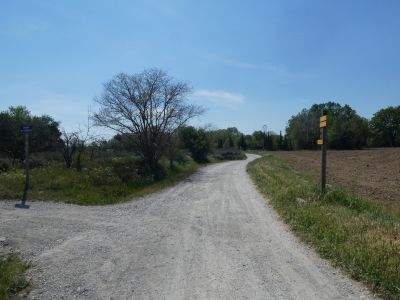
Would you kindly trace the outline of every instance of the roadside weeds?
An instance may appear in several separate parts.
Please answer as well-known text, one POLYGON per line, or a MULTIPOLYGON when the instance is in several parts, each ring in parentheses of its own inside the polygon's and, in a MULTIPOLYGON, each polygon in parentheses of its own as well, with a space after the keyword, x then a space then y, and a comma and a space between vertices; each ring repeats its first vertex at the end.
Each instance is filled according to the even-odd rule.
POLYGON ((387 299, 400 299, 400 216, 389 212, 355 195, 332 186, 324 196, 320 193, 318 187, 311 178, 294 170, 282 159, 269 154, 248 164, 248 172, 262 194, 267 197, 283 219, 302 240, 313 246, 322 257, 328 259, 336 266, 345 270, 355 279, 363 282, 375 292, 387 299))
MULTIPOLYGON (((231 160, 246 159, 244 153, 227 152, 219 156, 210 156, 208 163, 200 164, 187 157, 183 163, 174 163, 172 168, 165 159, 161 161, 163 175, 159 178, 152 176, 142 176, 137 174, 138 170, 137 158, 133 157, 115 158, 109 161, 87 162, 87 167, 78 172, 74 168, 66 169, 62 163, 54 163, 31 169, 30 184, 28 195, 29 199, 44 201, 58 201, 81 205, 107 205, 130 201, 134 198, 140 197, 174 185, 191 175, 203 166, 212 163, 217 163, 231 160)), ((20 199, 22 194, 24 182, 24 169, 15 167, 4 174, 0 174, 0 200, 20 199)))
POLYGON ((9 255, 4 257, 0 257, 0 299, 11 299, 17 294, 28 287, 29 283, 25 277, 24 273, 28 269, 29 265, 21 260, 15 255, 9 255))

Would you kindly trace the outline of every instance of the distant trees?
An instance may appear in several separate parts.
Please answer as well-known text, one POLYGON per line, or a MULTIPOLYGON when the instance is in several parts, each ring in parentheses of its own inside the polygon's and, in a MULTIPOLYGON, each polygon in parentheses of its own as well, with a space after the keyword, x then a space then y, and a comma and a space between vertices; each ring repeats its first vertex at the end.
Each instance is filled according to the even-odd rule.
POLYGON ((196 162, 203 163, 208 161, 207 156, 211 151, 211 147, 210 142, 206 133, 204 129, 197 129, 191 126, 187 127, 184 127, 179 130, 179 137, 183 145, 183 147, 189 150, 193 158, 196 162))
POLYGON ((327 110, 328 114, 328 146, 332 149, 358 149, 366 146, 379 147, 385 147, 400 146, 400 106, 393 107, 391 106, 380 110, 374 114, 370 121, 361 117, 348 105, 341 106, 340 104, 333 102, 326 102, 328 103, 316 104, 307 109, 304 109, 288 121, 288 125, 286 129, 287 136, 283 137, 283 148, 290 148, 291 143, 295 149, 317 149, 316 140, 320 137, 319 124, 319 119, 323 110, 327 110))
POLYGON ((252 135, 252 140, 251 144, 253 149, 262 149, 264 148, 265 140, 265 134, 263 131, 259 130, 260 131, 254 131, 252 135))
POLYGON ((370 128, 371 132, 370 143, 373 146, 389 146, 391 147, 396 146, 400 146, 400 106, 394 107, 390 106, 390 107, 380 110, 374 114, 370 122, 370 128))
POLYGON ((223 146, 226 149, 234 148, 234 143, 232 135, 228 135, 223 146))
POLYGON ((153 174, 157 173, 159 160, 167 149, 171 137, 175 131, 193 117, 200 115, 203 111, 199 106, 188 104, 186 100, 190 90, 189 86, 182 82, 176 82, 164 72, 158 69, 150 69, 137 74, 130 75, 123 73, 118 74, 110 81, 104 84, 103 94, 95 100, 99 104, 100 108, 93 118, 96 125, 109 128, 132 139, 136 152, 142 157, 149 171, 153 174))
POLYGON ((7 155, 13 163, 24 160, 24 138, 20 131, 21 124, 31 124, 34 130, 30 136, 30 152, 54 152, 57 162, 61 159, 61 153, 67 168, 75 168, 80 171, 90 155, 90 161, 94 160, 95 152, 107 158, 109 153, 120 156, 133 152, 140 155, 141 176, 160 175, 159 160, 163 157, 169 160, 170 168, 174 169, 174 162, 185 163, 189 153, 194 160, 200 163, 207 162, 210 154, 222 157, 224 153, 242 153, 237 150, 269 150, 318 149, 316 141, 320 136, 319 119, 324 109, 328 111, 328 147, 332 149, 357 149, 365 146, 382 147, 400 146, 400 106, 384 108, 375 113, 370 121, 361 117, 349 106, 331 102, 311 105, 289 119, 285 134, 268 131, 266 125, 250 134, 244 134, 235 127, 217 129, 209 127, 197 128, 186 125, 187 121, 203 112, 201 108, 187 103, 186 99, 190 91, 189 87, 184 83, 174 81, 162 70, 152 69, 135 75, 119 74, 105 84, 103 94, 95 100, 100 104, 100 109, 92 118, 96 125, 107 127, 116 131, 116 135, 108 141, 96 138, 89 132, 92 125, 88 122, 87 127, 70 132, 60 132, 59 123, 49 116, 32 116, 25 106, 12 107, 0 113, 0 159, 7 155))
POLYGON ((319 137, 319 118, 322 112, 318 112, 317 109, 303 109, 301 112, 294 116, 289 119, 287 129, 286 127, 286 132, 288 136, 293 143, 295 149, 312 149, 316 148, 315 140, 319 137))
POLYGON ((213 148, 222 149, 234 148, 237 140, 240 136, 241 134, 236 127, 231 127, 224 129, 208 130, 208 135, 213 148))
POLYGON ((58 128, 59 123, 47 115, 37 116, 32 116, 25 106, 17 106, 15 107, 11 107, 6 111, 0 112, 0 151, 6 154, 11 160, 13 165, 16 160, 24 160, 24 136, 20 132, 20 126, 23 124, 27 124, 32 125, 33 130, 30 136, 30 152, 36 152, 55 151, 61 147, 61 142, 60 138, 61 134, 58 128))
POLYGON ((247 150, 247 144, 246 139, 244 135, 245 134, 241 134, 239 139, 238 140, 237 144, 239 148, 239 149, 243 150, 247 150))
POLYGON ((350 106, 346 105, 342 106, 334 102, 328 102, 326 103, 313 105, 310 109, 304 109, 296 115, 291 117, 288 123, 286 130, 287 135, 295 149, 317 149, 316 140, 320 137, 319 120, 323 110, 327 110, 328 114, 328 139, 329 147, 333 149, 350 149, 361 148, 367 144, 368 130, 368 121, 364 118, 360 117, 350 106))

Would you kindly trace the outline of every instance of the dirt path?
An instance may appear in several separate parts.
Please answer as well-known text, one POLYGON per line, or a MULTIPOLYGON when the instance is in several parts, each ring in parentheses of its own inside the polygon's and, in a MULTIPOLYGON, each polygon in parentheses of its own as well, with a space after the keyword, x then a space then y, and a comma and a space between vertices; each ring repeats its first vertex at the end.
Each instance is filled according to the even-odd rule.
POLYGON ((235 161, 208 166, 175 187, 126 204, 102 207, 83 207, 71 205, 39 202, 33 203, 30 210, 15 210, 12 202, 0 202, 0 235, 5 237, 27 258, 32 259, 34 265, 30 270, 36 286, 28 297, 39 299, 295 299, 356 299, 369 297, 367 292, 324 262, 294 238, 255 189, 245 171, 247 162, 257 156, 249 155, 248 161, 235 161))

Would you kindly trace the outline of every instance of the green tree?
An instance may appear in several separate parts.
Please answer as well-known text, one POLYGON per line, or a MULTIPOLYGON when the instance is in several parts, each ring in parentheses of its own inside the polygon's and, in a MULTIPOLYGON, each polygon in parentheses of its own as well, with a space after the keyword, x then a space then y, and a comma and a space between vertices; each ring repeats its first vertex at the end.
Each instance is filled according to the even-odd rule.
POLYGON ((346 105, 342 106, 334 101, 321 104, 314 104, 311 108, 302 110, 299 114, 292 116, 288 123, 286 130, 287 135, 292 144, 295 149, 317 149, 316 141, 320 136, 319 119, 325 109, 328 113, 328 147, 335 149, 348 149, 361 148, 366 145, 368 134, 368 122, 365 118, 361 118, 350 106, 346 105))
POLYGON ((245 135, 245 141, 248 149, 255 149, 255 143, 252 135, 245 135))
POLYGON ((260 131, 254 131, 252 135, 254 143, 254 149, 262 149, 264 146, 264 140, 265 136, 264 132, 260 131))
POLYGON ((241 134, 238 140, 237 139, 238 148, 241 150, 245 150, 243 151, 247 150, 247 144, 246 139, 244 135, 245 134, 241 134))
POLYGON ((370 123, 371 135, 371 144, 374 146, 389 146, 391 147, 396 146, 400 146, 400 106, 394 107, 390 106, 375 113, 372 118, 370 123))
POLYGON ((60 138, 61 134, 58 127, 59 123, 55 121, 49 116, 32 116, 25 106, 17 106, 15 107, 11 107, 6 111, 0 112, 0 151, 7 154, 14 164, 15 160, 23 160, 24 156, 24 136, 20 132, 20 126, 24 124, 32 125, 33 129, 32 133, 30 135, 30 152, 38 152, 53 151, 60 148, 62 144, 60 138))
POLYGON ((211 148, 209 140, 205 130, 201 129, 197 129, 191 126, 187 126, 189 127, 184 127, 180 129, 178 134, 181 142, 185 148, 189 150, 192 156, 195 161, 200 163, 204 163, 208 161, 207 156, 210 152, 211 148))
POLYGON ((214 149, 215 148, 221 149, 222 148, 231 148, 235 146, 235 141, 236 143, 239 137, 240 139, 241 134, 237 128, 235 127, 229 127, 231 128, 222 129, 207 131, 207 134, 212 145, 214 149))
POLYGON ((225 141, 224 146, 225 149, 230 149, 234 147, 234 143, 233 138, 230 134, 225 141))

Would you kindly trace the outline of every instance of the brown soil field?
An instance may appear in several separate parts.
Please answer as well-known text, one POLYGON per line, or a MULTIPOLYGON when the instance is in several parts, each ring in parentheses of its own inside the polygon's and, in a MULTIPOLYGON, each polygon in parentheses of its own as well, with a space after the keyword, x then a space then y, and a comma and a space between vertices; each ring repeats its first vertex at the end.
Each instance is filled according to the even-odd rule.
MULTIPOLYGON (((353 150, 341 151, 327 150, 327 183, 340 187, 353 192, 394 212, 400 213, 400 148, 382 148, 378 149, 353 150)), ((305 173, 312 176, 317 181, 319 182, 321 166, 321 151, 298 151, 286 152, 280 151, 273 153, 288 160, 294 169, 305 173)))

